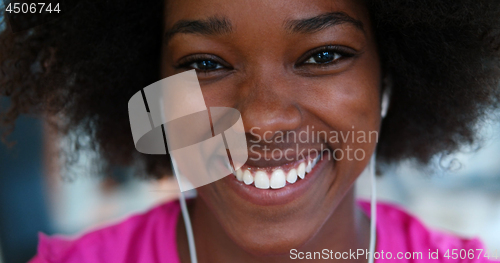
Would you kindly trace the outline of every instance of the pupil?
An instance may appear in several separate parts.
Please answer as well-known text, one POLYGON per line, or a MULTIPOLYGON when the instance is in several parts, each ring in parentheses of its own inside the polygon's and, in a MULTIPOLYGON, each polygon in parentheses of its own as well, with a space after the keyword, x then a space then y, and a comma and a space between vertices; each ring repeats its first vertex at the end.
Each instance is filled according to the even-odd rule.
POLYGON ((204 60, 200 62, 199 67, 200 69, 205 70, 215 69, 217 67, 217 63, 213 62, 215 61, 208 60, 204 60))
POLYGON ((323 51, 323 52, 318 53, 315 58, 315 61, 318 63, 324 63, 332 61, 334 57, 334 54, 331 52, 327 51, 323 51))

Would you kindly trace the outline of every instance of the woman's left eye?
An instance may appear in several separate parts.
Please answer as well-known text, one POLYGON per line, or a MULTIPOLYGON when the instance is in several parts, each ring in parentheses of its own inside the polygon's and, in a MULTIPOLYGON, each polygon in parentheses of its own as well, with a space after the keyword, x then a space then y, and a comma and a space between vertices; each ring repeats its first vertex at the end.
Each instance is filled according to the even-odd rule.
POLYGON ((225 67, 224 66, 217 62, 212 60, 206 59, 204 60, 199 60, 192 63, 188 66, 190 67, 197 70, 204 71, 208 71, 220 69, 225 67))
POLYGON ((342 56, 340 53, 332 51, 323 51, 316 53, 309 58, 303 63, 307 64, 327 64, 342 58, 342 56))

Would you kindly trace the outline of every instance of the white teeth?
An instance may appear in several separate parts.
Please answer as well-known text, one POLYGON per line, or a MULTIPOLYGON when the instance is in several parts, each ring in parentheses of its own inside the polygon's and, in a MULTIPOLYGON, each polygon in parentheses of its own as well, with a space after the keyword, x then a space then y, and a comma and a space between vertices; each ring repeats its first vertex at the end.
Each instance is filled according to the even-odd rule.
POLYGON ((305 160, 299 163, 298 167, 292 168, 287 173, 282 169, 275 169, 272 173, 270 177, 267 172, 262 170, 256 169, 252 172, 248 169, 239 169, 235 171, 235 176, 238 181, 243 181, 247 185, 253 185, 257 188, 262 189, 279 189, 285 187, 287 183, 292 184, 296 182, 298 178, 304 179, 306 174, 311 172, 319 161, 322 155, 318 155, 315 159, 310 159, 306 162, 305 160))
POLYGON ((250 172, 251 171, 245 170, 243 173, 243 180, 246 185, 249 185, 253 183, 254 181, 254 179, 250 172))
POLYGON ((307 165, 305 169, 306 173, 310 173, 312 169, 312 164, 310 160, 309 160, 307 165))
POLYGON ((261 171, 257 171, 255 175, 255 187, 259 188, 260 189, 267 189, 270 187, 270 183, 269 178, 266 172, 261 171))
POLYGON ((297 174, 298 172, 298 177, 301 177, 299 178, 304 179, 306 171, 306 167, 304 163, 303 162, 299 165, 298 169, 297 174))
POLYGON ((296 182, 297 180, 297 170, 293 169, 289 171, 286 178, 287 182, 288 182, 292 184, 296 182))
POLYGON ((272 189, 276 189, 283 188, 286 184, 285 174, 283 170, 281 169, 276 169, 272 174, 270 182, 270 185, 272 189))
POLYGON ((236 170, 236 177, 238 181, 243 181, 243 171, 241 169, 237 169, 239 170, 236 170))

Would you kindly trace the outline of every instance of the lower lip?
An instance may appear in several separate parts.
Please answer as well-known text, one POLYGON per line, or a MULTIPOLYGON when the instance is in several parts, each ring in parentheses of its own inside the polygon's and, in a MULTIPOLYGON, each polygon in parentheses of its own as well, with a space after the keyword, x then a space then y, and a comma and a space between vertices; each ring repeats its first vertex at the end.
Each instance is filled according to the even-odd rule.
POLYGON ((285 187, 278 189, 259 189, 252 185, 247 185, 242 182, 238 181, 234 175, 229 175, 222 180, 235 192, 243 199, 256 205, 263 206, 283 205, 291 202, 303 195, 308 189, 311 189, 314 182, 318 180, 320 173, 329 162, 328 158, 321 158, 310 173, 306 174, 305 178, 303 179, 298 178, 296 182, 292 184, 287 183, 285 187))

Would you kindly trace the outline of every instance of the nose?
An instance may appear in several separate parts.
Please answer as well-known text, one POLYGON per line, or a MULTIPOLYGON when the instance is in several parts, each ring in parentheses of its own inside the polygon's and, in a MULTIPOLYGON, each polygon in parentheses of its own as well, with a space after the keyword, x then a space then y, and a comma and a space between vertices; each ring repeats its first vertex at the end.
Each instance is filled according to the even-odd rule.
POLYGON ((250 137, 260 136, 261 139, 270 141, 280 131, 284 133, 288 131, 297 130, 302 123, 301 110, 297 99, 291 91, 292 84, 284 73, 276 72, 276 70, 262 68, 261 70, 255 71, 247 76, 238 89, 240 93, 239 96, 240 100, 238 104, 238 108, 241 112, 245 130, 250 137))

